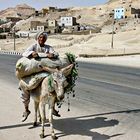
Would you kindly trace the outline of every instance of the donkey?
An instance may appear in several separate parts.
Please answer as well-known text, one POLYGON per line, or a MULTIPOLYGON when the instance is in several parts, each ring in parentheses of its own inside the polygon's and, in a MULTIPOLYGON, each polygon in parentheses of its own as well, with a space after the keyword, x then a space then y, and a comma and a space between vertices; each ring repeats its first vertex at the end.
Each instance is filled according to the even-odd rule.
MULTIPOLYGON (((49 120, 51 131, 51 136, 53 140, 55 140, 58 138, 55 135, 54 129, 53 126, 53 115, 52 115, 56 100, 59 101, 61 101, 64 97, 64 87, 66 87, 68 83, 67 84, 66 77, 70 72, 73 66, 73 64, 70 65, 64 68, 55 70, 49 68, 49 70, 51 73, 50 77, 48 77, 44 78, 40 85, 35 89, 30 92, 30 94, 34 101, 35 114, 34 123, 33 125, 36 126, 37 124, 37 110, 39 113, 39 117, 41 117, 42 130, 40 136, 42 138, 44 138, 45 137, 44 132, 44 126, 46 118, 45 113, 45 105, 48 104, 49 116, 49 120), (51 88, 48 87, 48 83, 51 77, 52 81, 51 88)), ((47 70, 48 72, 48 69, 47 70)))

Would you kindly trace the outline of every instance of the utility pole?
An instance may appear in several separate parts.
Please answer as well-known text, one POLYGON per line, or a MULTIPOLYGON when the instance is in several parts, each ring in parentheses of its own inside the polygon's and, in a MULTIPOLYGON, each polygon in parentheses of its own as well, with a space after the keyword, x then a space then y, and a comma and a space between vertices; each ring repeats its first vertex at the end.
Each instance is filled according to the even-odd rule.
POLYGON ((15 27, 13 28, 13 32, 14 44, 14 52, 16 50, 15 43, 15 27))
POLYGON ((114 47, 114 30, 115 20, 113 20, 112 27, 112 35, 111 46, 112 50, 114 47))

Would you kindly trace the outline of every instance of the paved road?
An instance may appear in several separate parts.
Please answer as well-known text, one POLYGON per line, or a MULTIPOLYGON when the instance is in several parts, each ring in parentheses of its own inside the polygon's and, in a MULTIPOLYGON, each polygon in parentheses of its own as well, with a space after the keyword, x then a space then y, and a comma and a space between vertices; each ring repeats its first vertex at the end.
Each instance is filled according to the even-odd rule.
MULTIPOLYGON (((74 98, 71 97, 71 111, 67 113, 67 99, 64 104, 60 110, 62 117, 60 118, 55 118, 55 126, 56 132, 60 140, 105 140, 109 139, 114 140, 140 140, 140 74, 140 69, 136 68, 113 66, 94 63, 94 64, 83 63, 79 62, 79 77, 77 81, 77 85, 75 88, 76 93, 76 97, 74 98)), ((20 98, 20 95, 18 89, 18 82, 15 77, 14 72, 15 64, 19 56, 5 55, 0 55, 0 113, 1 111, 0 120, 0 140, 32 140, 30 139, 39 140, 40 127, 33 129, 31 123, 33 120, 33 106, 32 99, 30 107, 32 112, 29 118, 24 124, 20 121, 23 108, 20 98)), ((51 133, 47 124, 45 130, 46 134, 51 133)), ((44 139, 50 139, 49 135, 44 139)))

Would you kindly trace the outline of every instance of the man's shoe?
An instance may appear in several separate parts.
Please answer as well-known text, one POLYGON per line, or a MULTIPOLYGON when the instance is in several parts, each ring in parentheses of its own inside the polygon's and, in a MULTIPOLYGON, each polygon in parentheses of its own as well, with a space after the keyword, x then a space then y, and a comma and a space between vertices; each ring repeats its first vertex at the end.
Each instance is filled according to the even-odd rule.
POLYGON ((23 119, 22 122, 24 122, 28 117, 31 112, 30 111, 27 111, 23 112, 23 117, 22 115, 23 119))
POLYGON ((61 117, 61 116, 58 112, 58 110, 57 112, 54 108, 53 110, 53 114, 54 116, 61 117))

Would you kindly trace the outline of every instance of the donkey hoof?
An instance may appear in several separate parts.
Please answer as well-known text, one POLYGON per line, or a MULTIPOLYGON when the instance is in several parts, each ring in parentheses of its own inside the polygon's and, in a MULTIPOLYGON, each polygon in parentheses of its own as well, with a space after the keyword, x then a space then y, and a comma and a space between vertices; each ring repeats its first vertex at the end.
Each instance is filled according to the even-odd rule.
POLYGON ((33 127, 37 127, 38 126, 37 122, 34 122, 33 125, 33 127))
POLYGON ((52 136, 52 140, 57 140, 59 138, 56 136, 52 136))
POLYGON ((45 138, 44 134, 40 134, 40 138, 43 138, 41 139, 45 138))
POLYGON ((41 118, 39 118, 39 122, 41 123, 41 118))

